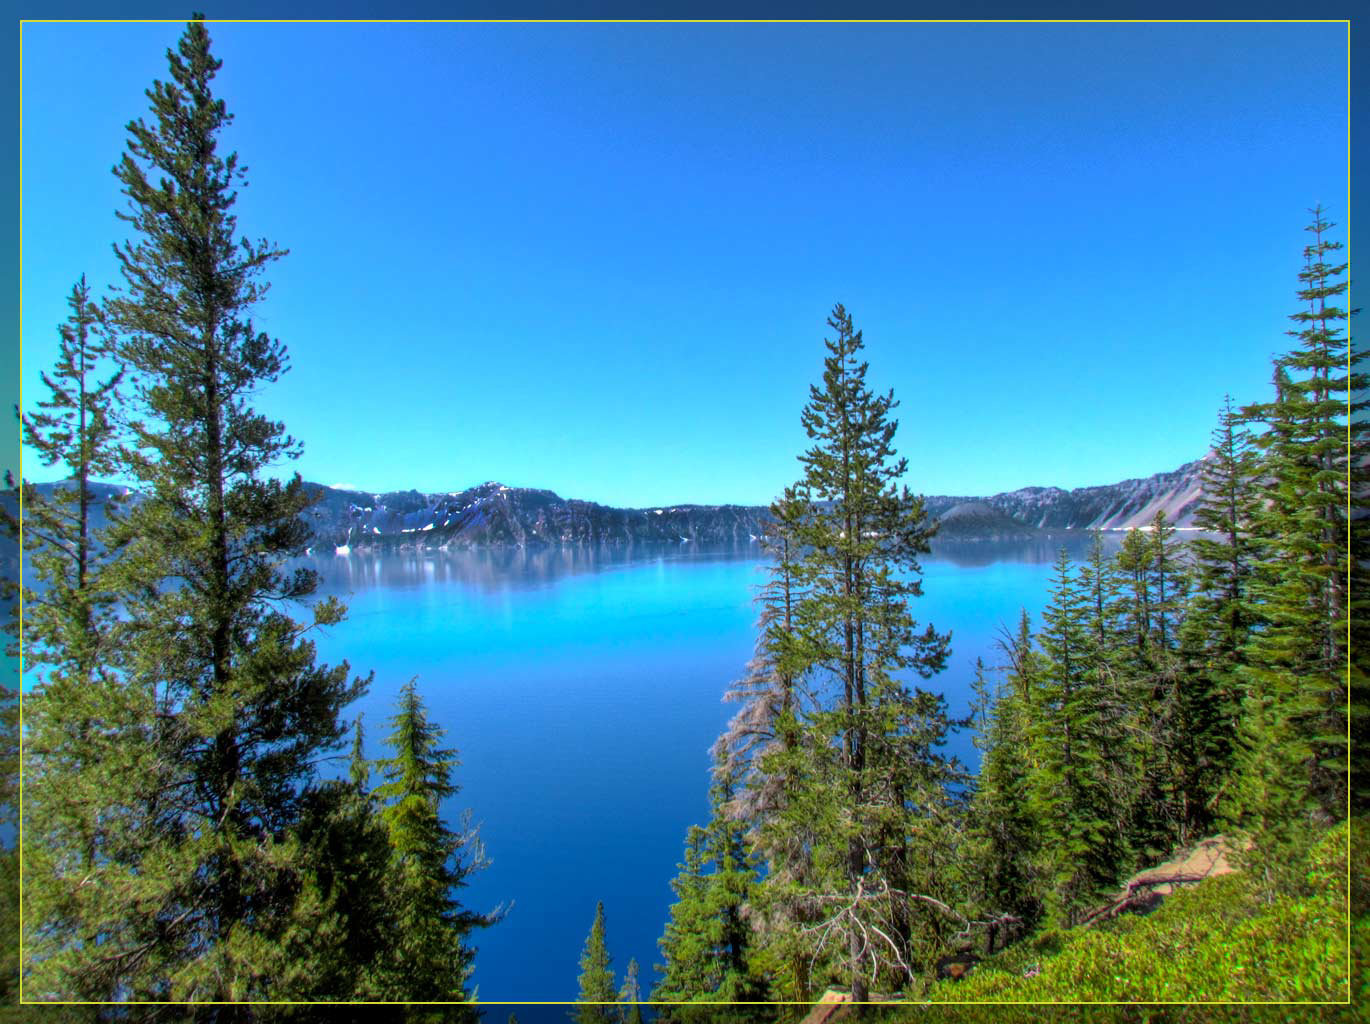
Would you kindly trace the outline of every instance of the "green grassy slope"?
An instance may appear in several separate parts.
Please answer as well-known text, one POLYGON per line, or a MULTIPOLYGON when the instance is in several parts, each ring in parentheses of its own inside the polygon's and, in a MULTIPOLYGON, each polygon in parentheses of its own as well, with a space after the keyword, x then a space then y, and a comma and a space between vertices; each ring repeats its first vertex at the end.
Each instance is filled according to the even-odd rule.
POLYGON ((1328 830, 1316 846, 1307 869, 1312 895, 1263 905, 1251 895, 1240 872, 1213 878, 1169 896, 1160 908, 1146 917, 1128 916, 1087 929, 1042 933, 980 963, 965 980, 937 983, 927 994, 932 1005, 905 1005, 880 1015, 885 1020, 1043 1021, 1285 1021, 1370 1019, 1362 1008, 1370 996, 1370 912, 1365 868, 1370 826, 1362 821, 1328 830), (1352 1005, 1217 1006, 1213 1005, 1131 1006, 937 1006, 946 1003, 1273 1003, 1343 1002, 1350 997, 1352 1005), (1350 954, 1348 959, 1348 897, 1351 911, 1350 954))

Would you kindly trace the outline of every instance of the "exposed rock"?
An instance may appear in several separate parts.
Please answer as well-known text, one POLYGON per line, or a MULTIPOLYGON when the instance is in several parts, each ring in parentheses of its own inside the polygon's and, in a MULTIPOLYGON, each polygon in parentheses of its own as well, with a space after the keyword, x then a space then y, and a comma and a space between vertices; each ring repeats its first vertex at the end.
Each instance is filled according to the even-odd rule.
POLYGON ((928 497, 927 502, 929 514, 936 517, 948 517, 956 507, 964 503, 987 504, 1021 525, 1046 529, 1095 529, 1118 530, 1146 526, 1158 510, 1163 510, 1170 521, 1180 528, 1190 527, 1202 493, 1200 471, 1203 460, 1197 460, 1172 471, 1112 484, 1078 488, 1068 491, 1055 487, 1028 487, 980 499, 967 497, 928 497))

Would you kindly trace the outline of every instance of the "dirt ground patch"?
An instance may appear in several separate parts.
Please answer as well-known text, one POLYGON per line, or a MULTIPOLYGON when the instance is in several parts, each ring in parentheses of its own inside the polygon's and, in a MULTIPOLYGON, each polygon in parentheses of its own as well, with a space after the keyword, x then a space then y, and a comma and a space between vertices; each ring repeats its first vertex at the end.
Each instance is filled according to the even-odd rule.
POLYGON ((1178 886, 1196 884, 1204 879, 1230 873, 1236 870, 1229 861, 1231 846, 1226 836, 1218 835, 1203 840, 1167 861, 1138 872, 1124 883, 1122 889, 1106 902, 1084 915, 1079 924, 1086 926, 1115 917, 1122 913, 1150 913, 1178 886))
POLYGON ((1202 840, 1192 849, 1170 860, 1140 872, 1127 881, 1120 896, 1132 889, 1146 887, 1159 894, 1166 895, 1174 890, 1175 884, 1159 881, 1168 878, 1198 879, 1230 873, 1236 869, 1229 863, 1228 855, 1231 849, 1225 836, 1219 835, 1202 840))

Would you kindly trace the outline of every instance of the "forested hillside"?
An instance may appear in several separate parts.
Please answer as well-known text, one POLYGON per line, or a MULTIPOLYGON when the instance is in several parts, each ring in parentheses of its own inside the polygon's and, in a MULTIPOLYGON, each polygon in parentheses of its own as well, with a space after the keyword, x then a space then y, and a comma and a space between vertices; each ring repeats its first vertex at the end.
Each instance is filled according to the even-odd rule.
MULTIPOLYGON (((1349 527, 1366 494, 1361 359, 1346 335, 1346 266, 1322 209, 1315 210, 1299 273, 1292 347, 1274 361, 1274 394, 1240 405, 1226 399, 1199 475, 1196 540, 1183 541, 1162 506, 1109 557, 1099 536, 1082 565, 1060 552, 1044 614, 1005 625, 995 665, 980 663, 972 721, 954 722, 932 680, 947 658, 950 638, 914 621, 926 506, 901 486, 891 396, 869 389, 861 335, 842 306, 834 309, 823 375, 802 418, 813 445, 801 458, 805 474, 773 504, 772 579, 761 598, 756 658, 728 696, 742 705, 719 743, 712 821, 688 837, 655 997, 697 1003, 751 993, 808 1004, 834 985, 852 1001, 957 997, 932 986, 941 968, 1012 948, 1010 970, 1064 948, 1040 981, 966 985, 970 999, 1003 993, 1041 999, 1348 999, 1365 975, 1349 976, 1348 890, 1331 884, 1349 862, 1347 816, 1366 810, 1364 750, 1350 745, 1364 723, 1365 536, 1349 527), (1237 873, 1180 896, 1150 925, 1119 923, 1121 946, 1078 935, 1124 878, 1217 831, 1227 835, 1237 873), (941 750, 952 729, 973 727, 982 762, 974 778, 941 750), (1174 943, 1193 942, 1193 971, 1162 968, 1174 943)), ((663 1019, 703 1019, 706 1009, 670 1006, 663 1019)))

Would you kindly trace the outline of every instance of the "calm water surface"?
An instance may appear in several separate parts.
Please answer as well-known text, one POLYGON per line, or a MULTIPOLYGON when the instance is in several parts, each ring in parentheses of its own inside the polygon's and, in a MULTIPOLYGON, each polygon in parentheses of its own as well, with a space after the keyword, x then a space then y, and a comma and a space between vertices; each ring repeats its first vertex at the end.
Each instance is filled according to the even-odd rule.
MULTIPOLYGON (((475 977, 482 1001, 571 1000, 577 995, 578 959, 598 900, 605 901, 607 942, 620 980, 630 958, 638 959, 645 992, 650 989, 686 828, 707 818, 708 750, 733 710, 719 698, 754 652, 755 587, 764 580, 760 549, 706 550, 683 546, 670 548, 518 550, 318 556, 305 561, 321 573, 321 593, 337 595, 349 605, 348 619, 318 639, 320 659, 377 673, 371 690, 355 707, 365 715, 367 755, 379 756, 398 688, 414 675, 433 718, 460 753, 459 792, 446 809, 451 822, 467 807, 479 822, 492 865, 474 877, 461 898, 475 910, 513 901, 505 921, 479 935, 475 977)), ((953 714, 966 714, 976 656, 995 664, 994 642, 1000 623, 1015 624, 1022 606, 1036 617, 1045 602, 1051 562, 1062 543, 1083 558, 1088 537, 1061 536, 1028 542, 943 542, 924 562, 924 597, 915 603, 914 618, 953 633, 950 667, 926 686, 945 692, 953 714)), ((947 749, 973 766, 970 734, 958 734, 947 749)))

